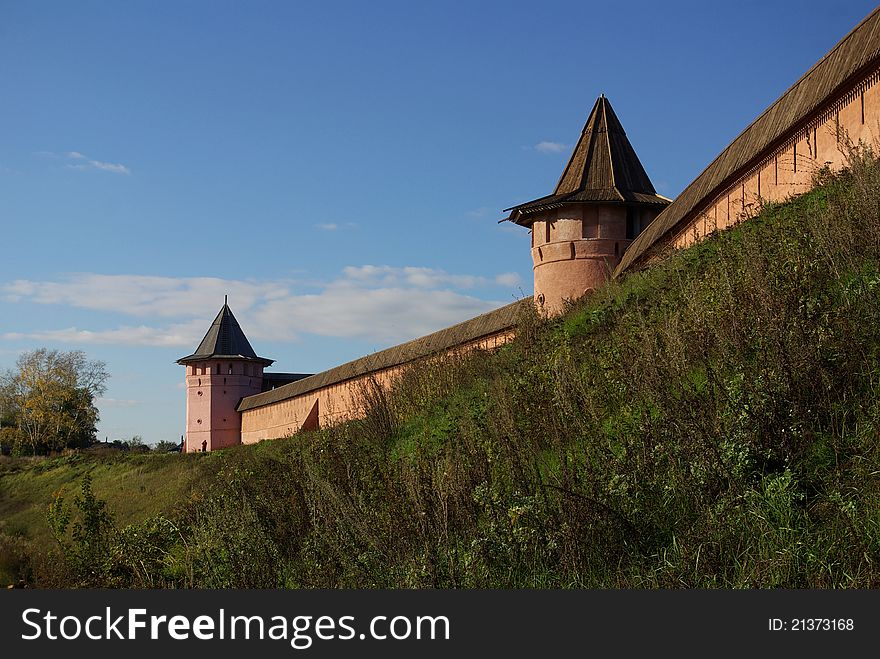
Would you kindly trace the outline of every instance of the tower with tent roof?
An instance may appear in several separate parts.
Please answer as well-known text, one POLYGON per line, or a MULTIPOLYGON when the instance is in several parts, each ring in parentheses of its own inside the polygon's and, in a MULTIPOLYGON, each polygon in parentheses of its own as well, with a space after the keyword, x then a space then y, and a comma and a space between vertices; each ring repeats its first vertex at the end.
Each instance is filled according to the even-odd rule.
POLYGON ((505 219, 530 229, 534 279, 534 298, 540 310, 549 315, 561 312, 567 300, 575 300, 601 286, 610 276, 629 244, 671 201, 657 194, 607 98, 601 94, 592 109, 578 141, 552 194, 505 209, 511 213, 505 219))
POLYGON ((209 451, 239 444, 241 440, 241 414, 235 410, 241 398, 259 393, 263 388, 263 369, 272 364, 273 360, 257 356, 228 305, 226 300, 195 352, 176 361, 186 367, 186 431, 183 447, 183 452, 196 452, 209 451))

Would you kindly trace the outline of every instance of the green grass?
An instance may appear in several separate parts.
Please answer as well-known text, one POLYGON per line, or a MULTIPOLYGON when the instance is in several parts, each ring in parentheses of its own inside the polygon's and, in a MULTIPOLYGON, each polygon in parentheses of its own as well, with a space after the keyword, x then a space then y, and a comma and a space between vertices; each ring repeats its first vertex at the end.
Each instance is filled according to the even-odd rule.
MULTIPOLYGON (((24 539, 38 548, 51 549, 56 544, 46 522, 46 511, 56 493, 71 497, 78 492, 81 479, 91 473, 95 495, 108 502, 108 508, 120 525, 138 523, 158 513, 169 511, 186 502, 203 473, 199 455, 157 454, 132 455, 120 453, 100 455, 77 454, 50 458, 0 458, 0 534, 24 539)), ((12 583, 15 575, 3 570, 5 564, 0 560, 0 583, 12 583)))
MULTIPOLYGON (((853 154, 850 170, 791 202, 765 207, 760 216, 604 288, 551 321, 527 314, 520 320, 517 339, 496 352, 422 363, 409 370, 390 391, 367 391, 365 418, 329 429, 200 456, 81 458, 8 463, 0 468, 0 515, 9 530, 39 541, 40 545, 6 539, 6 569, 42 586, 231 587, 705 587, 874 588, 880 583, 880 169, 870 154, 853 154), (48 530, 42 512, 59 486, 73 488, 87 471, 93 473, 93 492, 115 514, 115 529, 94 523, 84 535, 68 534, 64 553, 43 548, 48 530)), ((95 519, 96 505, 85 491, 73 520, 95 519)))

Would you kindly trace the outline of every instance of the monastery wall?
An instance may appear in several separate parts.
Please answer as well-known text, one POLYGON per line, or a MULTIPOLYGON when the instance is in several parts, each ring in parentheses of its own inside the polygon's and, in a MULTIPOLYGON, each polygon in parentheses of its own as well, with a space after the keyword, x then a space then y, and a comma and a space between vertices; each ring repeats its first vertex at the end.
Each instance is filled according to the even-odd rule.
POLYGON ((762 155, 758 163, 751 167, 718 195, 713 196, 703 208, 684 220, 670 240, 675 248, 688 247, 712 232, 724 229, 755 215, 765 202, 780 202, 805 192, 812 188, 817 173, 825 166, 836 171, 844 168, 847 140, 854 144, 861 141, 868 145, 877 145, 880 138, 880 72, 875 71, 853 84, 845 91, 827 100, 830 107, 804 125, 792 127, 790 134, 782 144, 762 155))
POLYGON ((846 144, 862 142, 876 148, 880 135, 880 7, 871 13, 758 117, 692 182, 675 199, 632 243, 615 271, 614 276, 649 265, 664 257, 669 248, 686 247, 716 230, 724 229, 756 214, 764 201, 781 201, 809 190, 822 166, 838 171, 845 163, 846 144))
POLYGON ((421 339, 349 363, 274 390, 243 399, 238 408, 241 415, 241 442, 247 444, 289 436, 301 430, 311 430, 332 425, 364 416, 364 392, 375 385, 387 389, 408 368, 429 360, 465 354, 474 350, 495 350, 515 337, 515 323, 521 302, 514 304, 421 339), (464 339, 472 329, 492 329, 487 333, 464 339))

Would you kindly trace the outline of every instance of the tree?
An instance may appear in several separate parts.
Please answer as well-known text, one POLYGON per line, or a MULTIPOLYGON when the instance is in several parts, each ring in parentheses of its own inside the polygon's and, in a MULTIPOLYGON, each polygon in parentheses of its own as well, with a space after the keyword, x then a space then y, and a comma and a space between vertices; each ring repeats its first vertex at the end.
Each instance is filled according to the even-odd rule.
POLYGON ((0 404, 3 416, 12 419, 16 430, 14 450, 21 452, 23 445, 28 445, 32 454, 65 448, 88 446, 94 439, 99 414, 93 400, 105 392, 108 375, 105 363, 89 360, 82 351, 63 352, 41 348, 21 355, 16 364, 16 368, 8 371, 0 379, 0 404))

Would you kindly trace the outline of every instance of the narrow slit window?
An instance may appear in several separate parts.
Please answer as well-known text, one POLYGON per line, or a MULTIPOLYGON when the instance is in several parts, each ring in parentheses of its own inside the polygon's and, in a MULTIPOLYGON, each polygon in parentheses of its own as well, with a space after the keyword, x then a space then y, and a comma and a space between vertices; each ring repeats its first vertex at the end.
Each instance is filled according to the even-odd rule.
POLYGON ((636 209, 632 207, 627 207, 626 212, 626 239, 634 239, 639 231, 638 223, 638 215, 636 209))

